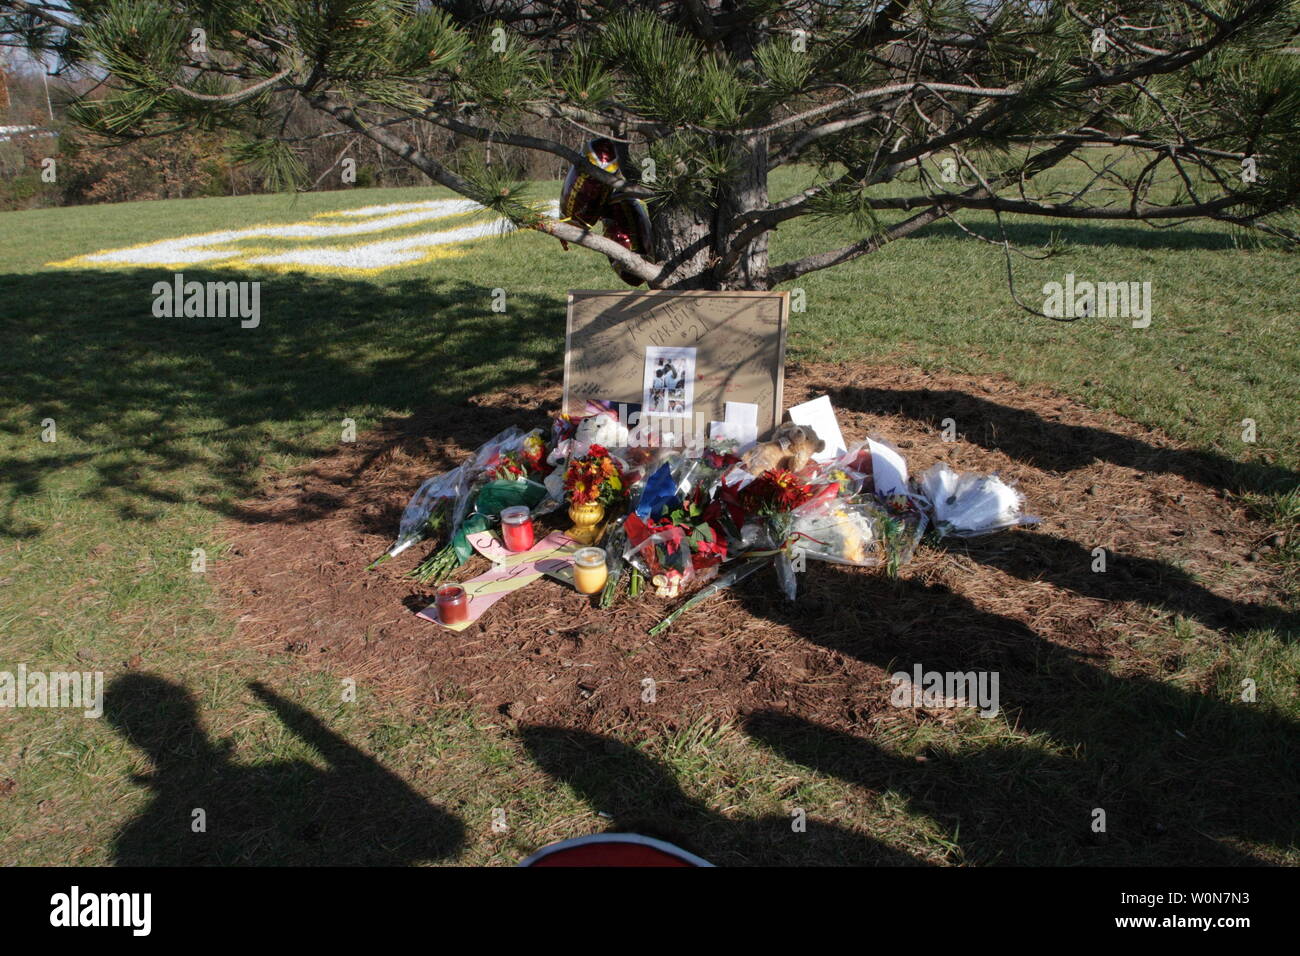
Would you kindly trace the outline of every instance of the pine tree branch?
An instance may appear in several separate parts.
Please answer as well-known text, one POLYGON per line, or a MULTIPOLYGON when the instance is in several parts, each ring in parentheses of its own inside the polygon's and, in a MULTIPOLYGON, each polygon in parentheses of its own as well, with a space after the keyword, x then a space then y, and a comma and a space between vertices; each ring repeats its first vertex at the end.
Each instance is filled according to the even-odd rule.
MULTIPOLYGON (((342 124, 366 137, 399 158, 419 169, 436 182, 476 202, 483 199, 472 183, 384 127, 367 124, 351 107, 323 93, 307 93, 304 98, 312 107, 331 116, 342 124)), ((624 269, 653 284, 660 279, 661 269, 618 243, 567 222, 544 219, 539 222, 527 224, 536 230, 602 254, 617 263, 624 269)))
POLYGON ((1121 136, 1107 134, 1101 131, 1067 132, 1052 134, 1008 137, 1011 142, 1036 143, 1059 141, 1073 141, 1085 145, 1107 145, 1145 149, 1219 159, 1240 160, 1254 154, 1216 149, 1202 146, 1192 142, 1168 143, 1143 138, 1136 134, 1121 136))
MULTIPOLYGON (((837 249, 812 255, 773 267, 768 274, 772 286, 807 273, 837 265, 876 251, 894 240, 908 236, 947 214, 956 199, 986 196, 1019 180, 1030 178, 1058 164, 1078 149, 1079 143, 1061 143, 1031 157, 1015 169, 1008 170, 991 182, 987 181, 971 188, 960 194, 920 197, 920 204, 929 203, 929 207, 906 220, 856 242, 837 249)), ((867 200, 868 205, 888 203, 888 199, 867 200)), ((902 208, 878 205, 871 208, 902 208)))
MULTIPOLYGON (((80 24, 65 18, 59 14, 52 12, 54 8, 47 4, 41 3, 36 4, 25 2, 25 0, 4 0, 0 7, 11 7, 21 13, 28 14, 66 31, 72 35, 79 35, 82 31, 80 24)), ((60 13, 68 12, 60 9, 60 13)))
POLYGON ((584 154, 572 149, 557 141, 523 134, 502 132, 462 121, 445 114, 441 114, 430 111, 419 113, 402 111, 413 117, 423 119, 450 130, 483 142, 490 142, 549 153, 565 160, 587 175, 618 190, 623 194, 632 197, 647 198, 655 195, 654 191, 631 181, 619 174, 611 173, 591 163, 584 154))
POLYGON ((1202 43, 1165 53, 1160 53, 1132 63, 1126 64, 1108 72, 1098 71, 1095 75, 1062 85, 1062 92, 1078 92, 1119 85, 1144 77, 1169 73, 1198 60, 1222 45, 1280 4, 1277 0, 1256 0, 1230 20, 1216 20, 1216 32, 1202 43))
POLYGON ((292 71, 289 67, 282 71, 244 89, 226 94, 205 94, 185 88, 177 84, 173 84, 168 89, 185 97, 197 101, 217 104, 234 105, 247 101, 290 75, 292 71))
POLYGON ((867 99, 879 98, 900 93, 914 93, 921 90, 937 93, 943 92, 992 98, 1014 97, 1022 91, 1019 84, 1003 87, 985 87, 917 80, 904 83, 892 84, 854 93, 835 102, 817 107, 758 128, 736 131, 736 136, 767 135, 783 128, 825 115, 867 99))
POLYGON ((844 263, 873 252, 893 241, 912 234, 945 214, 941 205, 934 206, 886 229, 879 233, 840 248, 812 255, 773 267, 769 270, 769 285, 774 286, 806 274, 844 263))
POLYGON ((790 142, 772 154, 767 167, 769 171, 796 160, 806 148, 818 139, 880 119, 886 118, 887 114, 883 111, 873 110, 804 130, 790 140, 790 142))
POLYGON ((559 220, 543 220, 532 227, 537 230, 560 240, 582 246, 602 254, 628 271, 646 281, 651 288, 659 288, 666 279, 666 270, 611 240, 597 235, 572 223, 559 220))
MULTIPOLYGON (((988 100, 968 113, 966 123, 907 149, 899 149, 873 158, 872 163, 877 169, 862 186, 878 185, 890 180, 910 164, 921 161, 939 150, 968 139, 1008 110, 1007 101, 988 100)), ((765 209, 747 212, 737 217, 738 221, 752 221, 754 225, 770 229, 783 222, 807 214, 815 201, 835 189, 865 177, 869 169, 862 167, 856 167, 828 182, 804 190, 800 193, 771 205, 765 209)))
POLYGON ((618 130, 642 135, 649 139, 669 135, 675 128, 656 121, 639 117, 634 113, 624 110, 624 116, 610 117, 596 111, 576 107, 566 103, 550 101, 524 103, 523 109, 533 115, 543 119, 562 119, 594 135, 604 135, 619 140, 618 130), (607 132, 597 133, 592 127, 599 127, 607 132))
MULTIPOLYGON (((948 208, 960 208, 1022 214, 1051 218, 1124 221, 1142 221, 1212 217, 1234 206, 1250 202, 1252 197, 1244 195, 1230 195, 1211 200, 1174 205, 1131 203, 1125 207, 1099 206, 1085 206, 1010 199, 999 196, 967 196, 962 193, 942 197, 938 204, 948 208)), ((933 194, 909 197, 892 197, 867 200, 871 208, 882 210, 907 210, 934 203, 936 198, 933 194)))

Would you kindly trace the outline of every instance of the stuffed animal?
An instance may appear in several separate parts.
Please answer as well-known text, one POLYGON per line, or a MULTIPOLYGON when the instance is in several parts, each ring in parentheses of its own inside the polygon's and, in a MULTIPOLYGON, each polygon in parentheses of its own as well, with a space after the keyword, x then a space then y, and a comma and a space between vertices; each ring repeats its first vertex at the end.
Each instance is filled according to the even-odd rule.
POLYGON ((825 442, 819 438, 811 427, 786 422, 779 426, 769 440, 757 444, 742 456, 742 465, 754 476, 774 468, 798 472, 811 460, 812 456, 825 448, 825 442))

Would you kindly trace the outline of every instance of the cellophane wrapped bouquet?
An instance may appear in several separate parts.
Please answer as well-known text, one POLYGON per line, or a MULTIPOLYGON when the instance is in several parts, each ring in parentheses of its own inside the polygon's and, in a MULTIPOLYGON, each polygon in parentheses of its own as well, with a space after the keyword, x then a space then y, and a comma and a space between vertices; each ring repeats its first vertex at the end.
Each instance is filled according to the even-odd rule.
POLYGON ((598 605, 611 606, 626 579, 630 596, 637 597, 645 583, 661 598, 688 598, 656 626, 655 633, 719 591, 772 565, 778 592, 794 600, 799 576, 808 559, 881 569, 892 576, 911 558, 931 525, 937 537, 986 534, 1038 520, 1022 513, 1023 497, 995 475, 957 474, 944 464, 934 465, 918 480, 909 478, 901 453, 881 439, 869 439, 831 457, 806 456, 792 465, 751 473, 733 443, 718 443, 696 450, 628 446, 631 434, 607 407, 591 402, 586 417, 555 419, 548 438, 541 430, 506 429, 479 448, 470 460, 423 483, 403 513, 396 542, 380 560, 397 555, 421 540, 432 537, 441 543, 411 574, 422 581, 441 580, 459 568, 473 552, 465 535, 488 528, 504 506, 526 503, 537 517, 566 505, 599 499, 608 509, 603 541, 610 575, 598 605))

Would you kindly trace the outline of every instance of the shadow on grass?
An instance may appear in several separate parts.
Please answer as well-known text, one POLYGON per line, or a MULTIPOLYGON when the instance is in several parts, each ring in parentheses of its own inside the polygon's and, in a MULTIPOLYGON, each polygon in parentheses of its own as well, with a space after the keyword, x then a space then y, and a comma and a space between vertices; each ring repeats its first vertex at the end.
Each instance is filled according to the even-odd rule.
POLYGON ((669 770, 629 745, 596 734, 559 727, 529 726, 520 729, 521 739, 533 760, 556 781, 573 788, 591 808, 611 817, 613 831, 634 832, 667 840, 718 865, 892 865, 917 864, 915 859, 880 842, 842 828, 808 820, 806 832, 795 832, 791 817, 781 816, 744 820, 729 819, 684 794, 669 770))
MULTIPOLYGON (((957 745, 938 746, 914 756, 787 712, 761 711, 746 715, 741 729, 756 742, 786 760, 897 801, 939 826, 952 846, 954 863, 1029 865, 1258 865, 1257 846, 1293 850, 1300 839, 1300 727, 1262 704, 1232 704, 1161 681, 1112 675, 1082 653, 1049 641, 1019 622, 984 610, 942 586, 854 574, 815 564, 800 585, 811 592, 793 606, 776 597, 769 581, 752 579, 734 590, 749 613, 781 623, 810 642, 891 672, 991 672, 998 675, 1000 717, 985 732, 965 728, 957 745), (1105 811, 1105 832, 1093 831, 1096 810, 1105 811)), ((809 819, 807 834, 792 833, 790 817, 729 820, 683 794, 668 770, 621 742, 577 730, 528 726, 520 731, 529 753, 542 769, 612 820, 612 829, 658 835, 720 864, 894 864, 918 862, 888 842, 809 819)))
POLYGON ((183 687, 152 675, 134 674, 115 679, 105 694, 105 715, 126 740, 149 755, 155 769, 140 781, 152 791, 152 802, 116 837, 114 858, 117 865, 395 865, 454 856, 463 843, 464 827, 457 817, 432 805, 371 757, 347 743, 312 714, 257 683, 249 687, 294 735, 315 749, 329 767, 324 771, 303 759, 241 766, 230 761, 228 749, 211 743, 201 728, 194 699, 183 687), (203 810, 206 831, 194 833, 195 810, 203 810))
MULTIPOLYGON (((974 232, 990 240, 1001 242, 1003 235, 1015 245, 1025 249, 1045 246, 1057 239, 1064 239, 1070 246, 1105 247, 1148 250, 1229 250, 1239 247, 1232 234, 1224 230, 1200 229, 1183 225, 1176 229, 1124 224, 1090 224, 1067 220, 1057 222, 1049 221, 1007 221, 1001 231, 995 223, 965 224, 974 232)), ((924 236, 966 241, 978 241, 950 221, 942 221, 927 228, 924 236)))
POLYGON ((1109 550, 1105 573, 1092 573, 1093 550, 1075 541, 1053 535, 1022 529, 1013 534, 967 539, 945 538, 941 546, 1025 581, 1046 581, 1087 597, 1110 602, 1137 602, 1152 608, 1198 620, 1208 628, 1228 632, 1274 628, 1284 642, 1300 638, 1300 615, 1277 606, 1237 602, 1216 594, 1197 582, 1192 574, 1165 561, 1109 550))
POLYGON ((1050 421, 1031 410, 1014 408, 957 390, 895 389, 846 386, 829 388, 833 404, 850 410, 887 414, 899 414, 941 430, 945 418, 959 422, 961 437, 983 448, 1000 451, 1015 459, 1045 471, 1069 472, 1102 460, 1141 471, 1173 473, 1200 484, 1240 493, 1251 492, 1266 494, 1300 486, 1300 474, 1279 466, 1256 462, 1241 462, 1206 451, 1162 448, 1143 441, 1097 428, 1050 421))
POLYGON ((750 580, 737 592, 747 611, 782 623, 812 643, 868 663, 885 671, 990 672, 998 675, 1000 707, 1018 734, 1041 734, 1056 752, 990 730, 992 744, 966 733, 958 752, 934 752, 923 764, 886 751, 876 744, 790 715, 756 714, 744 725, 748 734, 788 759, 876 791, 892 791, 949 829, 967 862, 1160 865, 1253 863, 1245 844, 1295 848, 1300 831, 1300 726, 1263 704, 1233 704, 1162 681, 1111 674, 1080 652, 1048 640, 1021 622, 984 610, 945 587, 816 567, 817 583, 804 585, 834 599, 789 606, 774 595, 769 582, 750 580), (1093 810, 1106 811, 1107 835, 1092 832, 1093 810), (846 627, 841 616, 847 606, 857 613, 857 626, 846 627))
MULTIPOLYGON (((309 456, 323 453, 342 432, 343 419, 460 400, 525 379, 560 361, 564 312, 562 298, 513 292, 506 313, 491 312, 491 288, 463 281, 406 280, 383 284, 290 274, 261 276, 261 324, 245 330, 237 318, 155 318, 152 285, 172 272, 83 270, 0 276, 0 317, 6 333, 0 368, 8 410, 0 424, 15 440, 0 467, 11 489, 0 519, 0 535, 31 537, 40 528, 15 518, 15 502, 44 488, 65 471, 89 472, 79 494, 111 503, 125 519, 151 520, 170 505, 198 500, 226 514, 228 501, 252 493, 260 461, 269 455, 309 456), (41 421, 53 417, 60 441, 41 444, 41 421), (319 438, 327 426, 335 435, 319 438)), ((185 281, 230 280, 230 274, 185 270, 185 281)))

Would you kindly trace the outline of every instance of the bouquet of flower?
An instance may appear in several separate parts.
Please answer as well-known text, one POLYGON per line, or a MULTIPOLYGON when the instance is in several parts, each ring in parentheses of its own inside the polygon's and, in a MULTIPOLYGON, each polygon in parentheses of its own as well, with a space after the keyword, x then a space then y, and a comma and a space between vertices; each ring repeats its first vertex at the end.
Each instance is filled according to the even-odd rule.
MULTIPOLYGON (((474 552, 467 535, 488 528, 502 507, 522 503, 542 512, 547 489, 538 481, 545 475, 545 443, 540 429, 525 433, 513 425, 477 449, 473 460, 459 467, 443 479, 454 478, 442 507, 430 506, 425 518, 426 528, 432 520, 445 536, 442 544, 407 575, 424 583, 442 581, 465 563, 474 552)), ((408 508, 409 512, 421 496, 418 492, 408 508)))
POLYGON ((477 449, 473 458, 448 472, 432 476, 422 483, 404 509, 395 543, 370 565, 372 569, 391 557, 395 557, 418 542, 448 529, 454 534, 473 505, 476 486, 484 481, 487 470, 506 456, 524 446, 532 436, 540 437, 540 429, 526 434, 516 426, 509 426, 477 449))
POLYGON ((446 474, 435 475, 423 482, 403 511, 396 540, 392 546, 369 566, 370 570, 387 560, 400 554, 420 541, 430 537, 436 537, 453 519, 457 503, 465 492, 465 466, 461 465, 446 474))
POLYGON ((688 458, 683 457, 677 473, 678 488, 685 492, 702 489, 707 496, 712 496, 723 476, 740 462, 740 457, 733 450, 723 447, 706 447, 698 457, 688 458))
POLYGON ((847 498, 837 498, 824 508, 813 511, 801 511, 795 515, 792 530, 797 539, 794 546, 806 556, 834 563, 862 566, 873 566, 880 563, 877 546, 881 538, 879 509, 867 502, 857 502, 847 498))
POLYGON ((519 448, 500 451, 496 458, 487 465, 483 476, 489 481, 506 480, 543 480, 554 467, 546 463, 546 445, 540 434, 535 432, 525 436, 519 448))
POLYGON ((703 489, 697 488, 684 497, 675 498, 659 509, 659 517, 642 517, 636 513, 629 515, 623 526, 628 541, 627 555, 629 560, 648 577, 660 596, 678 596, 686 587, 701 585, 716 576, 719 566, 728 556, 728 545, 718 526, 722 516, 722 502, 710 499, 703 489))
POLYGON ((564 491, 571 504, 582 505, 596 502, 608 506, 621 501, 626 494, 621 471, 604 446, 593 444, 587 454, 570 459, 565 471, 563 485, 564 491))
POLYGON ((788 514, 807 502, 813 497, 813 488, 792 472, 779 469, 772 469, 762 473, 739 492, 739 501, 746 514, 770 519, 788 514))
POLYGON ((900 567, 911 559, 925 532, 929 519, 924 507, 925 499, 910 493, 864 496, 864 501, 876 508, 879 513, 876 527, 884 554, 886 571, 890 577, 896 577, 900 567))

